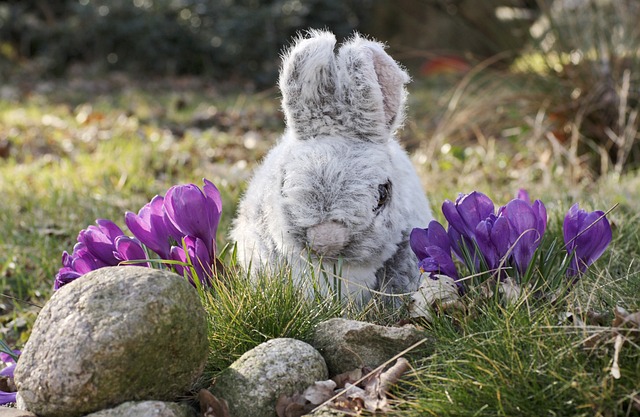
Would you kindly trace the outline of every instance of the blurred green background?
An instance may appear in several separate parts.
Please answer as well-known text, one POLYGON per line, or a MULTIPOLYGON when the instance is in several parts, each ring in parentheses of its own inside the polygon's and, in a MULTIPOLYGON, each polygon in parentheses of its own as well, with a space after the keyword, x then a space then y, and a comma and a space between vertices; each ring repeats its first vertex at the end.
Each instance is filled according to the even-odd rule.
POLYGON ((478 58, 490 56, 501 51, 521 48, 527 37, 527 28, 541 12, 536 0, 411 0, 391 1, 369 0, 105 0, 20 0, 0 2, 0 29, 2 69, 5 74, 28 61, 32 70, 48 76, 64 75, 74 64, 89 64, 93 70, 119 70, 157 75, 202 74, 221 79, 245 79, 264 85, 272 84, 277 72, 279 52, 299 30, 310 28, 329 28, 339 37, 347 36, 357 30, 388 42, 393 52, 401 52, 401 58, 408 61, 443 52, 471 53, 478 58))

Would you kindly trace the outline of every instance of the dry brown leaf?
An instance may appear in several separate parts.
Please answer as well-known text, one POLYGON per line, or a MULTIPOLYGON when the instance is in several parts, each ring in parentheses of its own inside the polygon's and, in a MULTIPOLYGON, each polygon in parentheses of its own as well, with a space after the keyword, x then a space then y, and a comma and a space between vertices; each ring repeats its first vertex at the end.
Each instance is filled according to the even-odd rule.
POLYGON ((342 373, 332 378, 332 379, 336 384, 336 388, 340 389, 344 388, 347 383, 353 384, 361 379, 365 375, 371 372, 373 370, 368 367, 363 367, 347 372, 342 373))
POLYGON ((315 406, 307 404, 308 405, 304 405, 296 403, 291 403, 285 408, 283 417, 301 417, 311 412, 315 407, 315 406))
POLYGON ((404 358, 400 357, 393 366, 384 372, 380 376, 380 384, 379 388, 381 393, 385 395, 389 392, 390 388, 397 383, 404 374, 409 370, 410 366, 409 362, 404 358))
POLYGON ((198 393, 198 399, 200 406, 200 417, 230 417, 228 406, 224 399, 219 399, 216 397, 209 391, 205 389, 201 389, 198 393))
POLYGON ((276 402, 276 413, 278 417, 300 417, 309 413, 317 406, 310 403, 305 399, 303 394, 295 393, 291 396, 281 395, 276 402))
POLYGON ((417 291, 411 294, 412 302, 409 307, 410 317, 414 318, 418 317, 422 317, 429 321, 433 321, 433 315, 434 307, 441 306, 444 310, 453 307, 457 310, 460 306, 458 288, 454 280, 448 276, 442 275, 435 275, 435 279, 430 278, 426 273, 422 275, 422 280, 417 291))
POLYGON ((506 278, 498 283, 498 291, 503 295, 505 300, 507 304, 511 304, 517 301, 520 296, 522 292, 522 289, 518 283, 516 283, 514 279, 510 277, 506 278))
POLYGON ((280 395, 276 402, 276 413, 278 417, 284 417, 287 406, 293 402, 291 398, 285 394, 281 394, 283 395, 280 395))
POLYGON ((311 386, 306 389, 303 394, 304 399, 316 406, 321 404, 328 400, 335 395, 336 383, 332 380, 328 380, 324 381, 317 381, 311 386))
POLYGON ((372 376, 363 381, 366 395, 365 398, 365 408, 372 412, 381 411, 385 412, 389 411, 389 407, 387 395, 392 386, 396 384, 404 373, 410 368, 409 363, 405 358, 398 358, 394 365, 384 372, 377 372, 372 376))
POLYGON ((302 394, 296 393, 291 396, 281 395, 276 402, 276 412, 278 417, 300 417, 309 413, 318 407, 323 406, 347 413, 358 415, 364 410, 374 413, 391 411, 387 395, 392 386, 396 384, 401 377, 410 367, 408 361, 403 358, 399 358, 394 365, 384 372, 382 367, 374 372, 365 367, 338 375, 331 380, 318 381, 306 389, 302 394))
POLYGON ((621 325, 629 315, 629 314, 624 308, 617 306, 616 306, 614 310, 614 319, 612 323, 613 328, 614 327, 620 327, 621 325))
MULTIPOLYGON (((620 307, 616 307, 614 311, 615 317, 613 321, 612 326, 619 329, 628 329, 638 332, 640 329, 640 312, 630 313, 624 309, 620 307)), ((640 333, 636 333, 637 338, 640 333)))

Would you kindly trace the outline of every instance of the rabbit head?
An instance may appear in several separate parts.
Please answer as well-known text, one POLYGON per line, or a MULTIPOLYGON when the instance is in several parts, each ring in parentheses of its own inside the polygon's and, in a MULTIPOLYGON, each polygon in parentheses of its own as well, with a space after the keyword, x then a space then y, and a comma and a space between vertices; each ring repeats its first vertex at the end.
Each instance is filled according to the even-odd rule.
POLYGON ((340 262, 350 293, 362 288, 377 289, 385 286, 404 292, 417 277, 416 259, 408 247, 408 237, 412 227, 424 227, 431 218, 429 206, 411 162, 394 137, 394 133, 403 121, 408 75, 385 51, 381 44, 356 35, 334 52, 336 40, 330 32, 314 31, 298 40, 284 57, 279 83, 287 127, 284 136, 265 159, 255 175, 240 206, 232 234, 245 261, 257 255, 263 264, 282 257, 295 262, 296 258, 311 258, 325 264, 340 262))

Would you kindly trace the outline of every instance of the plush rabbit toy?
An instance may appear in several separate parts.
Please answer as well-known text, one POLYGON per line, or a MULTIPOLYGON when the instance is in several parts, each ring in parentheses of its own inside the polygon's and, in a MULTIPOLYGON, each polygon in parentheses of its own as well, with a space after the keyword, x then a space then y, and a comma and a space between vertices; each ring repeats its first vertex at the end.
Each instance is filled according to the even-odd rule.
POLYGON ((432 218, 429 205, 409 158, 393 135, 403 121, 408 75, 384 50, 383 45, 356 35, 334 52, 336 41, 333 33, 311 30, 306 37, 300 37, 284 56, 279 81, 287 128, 279 143, 271 150, 255 173, 241 202, 231 235, 237 243, 239 262, 254 271, 278 267, 284 262, 292 267, 295 275, 304 280, 312 276, 330 277, 325 284, 339 282, 341 294, 368 300, 371 289, 392 294, 416 290, 419 276, 417 261, 409 246, 409 235, 413 227, 425 227, 432 218), (305 273, 314 268, 315 274, 305 273))

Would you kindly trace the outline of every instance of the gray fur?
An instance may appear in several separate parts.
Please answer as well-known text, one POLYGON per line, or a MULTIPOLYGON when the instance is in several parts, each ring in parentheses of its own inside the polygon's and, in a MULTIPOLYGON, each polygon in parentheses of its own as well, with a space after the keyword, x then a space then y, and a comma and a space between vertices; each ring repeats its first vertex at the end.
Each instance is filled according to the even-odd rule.
POLYGON ((355 35, 334 54, 335 38, 330 32, 312 31, 307 36, 299 38, 284 57, 279 81, 287 126, 283 136, 257 169, 241 202, 231 235, 238 245, 239 261, 246 266, 252 265, 253 271, 287 262, 301 275, 308 269, 317 270, 320 266, 329 271, 342 260, 343 291, 355 294, 371 288, 396 293, 416 290, 419 276, 415 257, 408 246, 408 237, 412 227, 425 227, 433 217, 419 180, 406 153, 393 136, 403 120, 408 75, 385 51, 381 44, 355 35), (388 201, 379 208, 379 186, 390 183, 388 201), (308 242, 310 235, 323 242, 308 242), (334 243, 331 239, 332 231, 336 231, 334 243))

